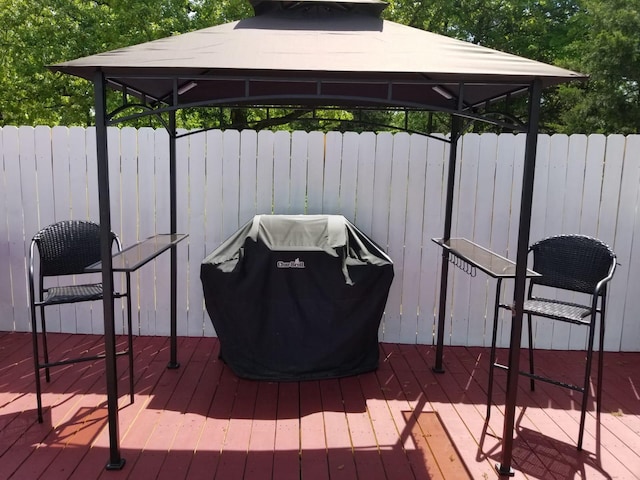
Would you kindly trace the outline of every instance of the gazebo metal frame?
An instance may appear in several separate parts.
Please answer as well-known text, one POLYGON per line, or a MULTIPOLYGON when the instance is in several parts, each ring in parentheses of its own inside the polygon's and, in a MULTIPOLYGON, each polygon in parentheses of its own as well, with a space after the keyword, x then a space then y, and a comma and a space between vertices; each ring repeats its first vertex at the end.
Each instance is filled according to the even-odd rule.
MULTIPOLYGON (((500 475, 512 475, 512 457, 526 271, 540 107, 543 88, 586 77, 580 74, 380 20, 378 16, 386 4, 378 0, 304 0, 297 2, 274 0, 250 0, 257 15, 253 18, 176 37, 54 65, 52 70, 87 78, 94 83, 99 209, 102 238, 102 282, 106 293, 103 301, 106 359, 108 424, 110 443, 108 469, 121 469, 125 462, 120 453, 114 321, 113 272, 110 245, 111 220, 108 164, 107 127, 151 115, 159 118, 169 134, 170 212, 170 233, 177 233, 176 139, 208 129, 178 134, 176 124, 176 112, 182 109, 209 106, 239 108, 256 106, 315 110, 320 108, 365 109, 391 109, 404 112, 423 111, 448 114, 452 120, 449 138, 436 137, 450 144, 443 240, 449 239, 451 234, 458 142, 466 127, 465 122, 486 122, 509 131, 526 133, 513 304, 513 315, 508 362, 509 366, 501 463, 496 467, 500 475), (340 55, 317 43, 290 47, 302 49, 301 54, 318 51, 317 69, 296 69, 282 56, 250 51, 244 64, 224 65, 235 61, 223 47, 214 46, 193 64, 182 64, 170 55, 150 59, 140 56, 141 52, 153 56, 158 49, 177 54, 185 44, 172 47, 172 41, 202 41, 198 35, 218 34, 224 40, 237 38, 238 43, 247 42, 246 35, 268 35, 280 33, 284 27, 288 35, 300 35, 300 45, 310 32, 337 31, 378 38, 387 31, 400 32, 389 43, 391 50, 380 53, 389 56, 389 62, 418 41, 421 32, 436 39, 434 48, 459 49, 459 62, 449 71, 443 71, 436 65, 429 71, 407 67, 407 71, 389 70, 381 63, 381 70, 372 71, 368 63, 373 53, 363 48, 361 62, 346 72, 343 62, 332 71, 332 55, 340 55), (491 111, 497 104, 518 95, 527 95, 528 113, 525 123, 504 112, 491 111), (106 93, 109 88, 121 91, 121 104, 109 112, 106 93), (466 65, 477 56, 478 66, 484 61, 497 64, 483 72, 466 65), (266 68, 270 61, 285 61, 282 67, 266 68), (411 44, 398 45, 406 37, 411 44), (299 10, 290 8, 294 2, 299 10)), ((443 353, 448 275, 447 252, 443 251, 441 275, 435 371, 443 372, 443 353)), ((177 255, 175 244, 171 249, 171 357, 168 368, 177 368, 176 341, 177 302, 176 297, 177 255)))

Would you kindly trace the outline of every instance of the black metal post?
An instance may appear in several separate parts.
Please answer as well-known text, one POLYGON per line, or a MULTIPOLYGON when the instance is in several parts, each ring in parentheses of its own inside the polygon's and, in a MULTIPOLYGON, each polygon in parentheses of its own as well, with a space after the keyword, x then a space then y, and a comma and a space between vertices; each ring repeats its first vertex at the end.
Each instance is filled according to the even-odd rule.
POLYGON ((511 467, 512 460, 513 442, 518 385, 523 314, 523 306, 525 297, 527 260, 529 241, 535 167, 542 83, 539 78, 532 82, 529 92, 529 121, 527 134, 522 187, 518 237, 512 318, 507 380, 507 386, 502 444, 502 462, 495 466, 499 474, 511 476, 514 474, 511 467))
MULTIPOLYGON (((452 216, 457 157, 457 147, 461 129, 462 119, 454 115, 452 121, 451 137, 448 168, 447 195, 445 209, 445 218, 443 236, 444 241, 449 240, 451 233, 452 216)), ((442 253, 439 305, 438 310, 438 321, 435 364, 431 369, 437 373, 444 373, 443 362, 444 336, 446 313, 446 306, 448 282, 448 273, 449 269, 448 254, 447 250, 443 248, 442 253)))
POLYGON ((106 91, 105 80, 102 72, 97 72, 94 77, 94 92, 96 131, 97 165, 99 204, 102 273, 105 357, 105 367, 107 383, 107 397, 109 444, 109 461, 106 466, 107 470, 121 470, 125 463, 125 459, 121 457, 119 443, 118 397, 114 315, 114 309, 111 225, 107 138, 106 115, 106 91))
MULTIPOLYGON (((180 364, 177 360, 177 247, 175 244, 170 247, 170 287, 171 291, 170 296, 170 360, 168 364, 168 368, 173 369, 179 368, 180 364)), ((176 174, 177 170, 176 147, 176 113, 173 109, 169 115, 169 145, 170 197, 170 233, 173 234, 177 233, 177 185, 176 174)), ((173 104, 177 105, 178 101, 177 84, 176 80, 174 87, 173 104)))

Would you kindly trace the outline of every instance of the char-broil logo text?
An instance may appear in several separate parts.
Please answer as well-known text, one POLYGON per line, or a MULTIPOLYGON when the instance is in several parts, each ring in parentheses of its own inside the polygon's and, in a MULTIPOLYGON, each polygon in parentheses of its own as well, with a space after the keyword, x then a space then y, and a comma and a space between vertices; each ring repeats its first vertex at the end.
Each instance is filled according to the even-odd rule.
POLYGON ((281 261, 281 260, 277 262, 277 268, 286 269, 304 269, 305 267, 305 263, 298 258, 294 259, 296 260, 290 261, 281 261))

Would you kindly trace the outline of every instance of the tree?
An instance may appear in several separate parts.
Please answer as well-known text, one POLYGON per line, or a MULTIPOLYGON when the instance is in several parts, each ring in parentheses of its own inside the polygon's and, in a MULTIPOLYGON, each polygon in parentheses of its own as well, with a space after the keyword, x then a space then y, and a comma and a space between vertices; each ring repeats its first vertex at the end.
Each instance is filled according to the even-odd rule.
POLYGON ((19 0, 3 0, 0 12, 0 22, 10 28, 3 28, 0 34, 3 55, 0 61, 0 117, 3 124, 31 125, 39 123, 52 124, 73 119, 72 123, 82 123, 87 121, 88 105, 91 101, 89 83, 74 80, 62 80, 45 71, 44 65, 67 58, 71 55, 81 54, 91 50, 91 44, 100 43, 100 25, 106 13, 100 6, 89 7, 88 2, 69 2, 64 15, 60 13, 54 2, 19 0), (97 31, 97 35, 90 35, 89 31, 97 31))
POLYGON ((575 35, 576 39, 566 50, 563 62, 566 66, 590 74, 590 82, 580 85, 569 85, 561 88, 557 97, 560 112, 557 129, 569 133, 576 132, 623 133, 621 134, 640 133, 640 35, 640 0, 584 0, 585 8, 573 28, 585 35, 575 35))
POLYGON ((93 91, 91 83, 68 75, 53 74, 46 69, 47 65, 151 40, 186 31, 192 27, 198 8, 204 9, 211 0, 194 4, 189 0, 0 0, 0 24, 10 27, 1 29, 0 38, 3 54, 0 63, 0 124, 27 125, 92 124, 93 91))

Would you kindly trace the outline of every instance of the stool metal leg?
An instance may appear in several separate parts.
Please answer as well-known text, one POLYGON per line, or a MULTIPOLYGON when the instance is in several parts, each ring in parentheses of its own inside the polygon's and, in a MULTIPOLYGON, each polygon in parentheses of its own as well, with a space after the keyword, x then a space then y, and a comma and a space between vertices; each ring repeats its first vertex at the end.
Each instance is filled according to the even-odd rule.
POLYGON ((490 354, 489 375, 487 393, 487 406, 486 419, 487 421, 490 417, 492 402, 494 367, 496 359, 497 322, 498 322, 500 296, 502 279, 498 278, 496 286, 496 292, 494 310, 491 350, 490 354))
POLYGON ((31 305, 31 321, 32 333, 33 353, 34 367, 36 391, 37 407, 37 419, 39 423, 43 423, 41 391, 40 366, 39 359, 38 339, 36 313, 36 309, 32 300, 31 305))
POLYGON ((128 327, 128 350, 129 372, 130 401, 134 404, 134 372, 132 330, 132 312, 131 289, 130 273, 126 273, 127 311, 128 327))

